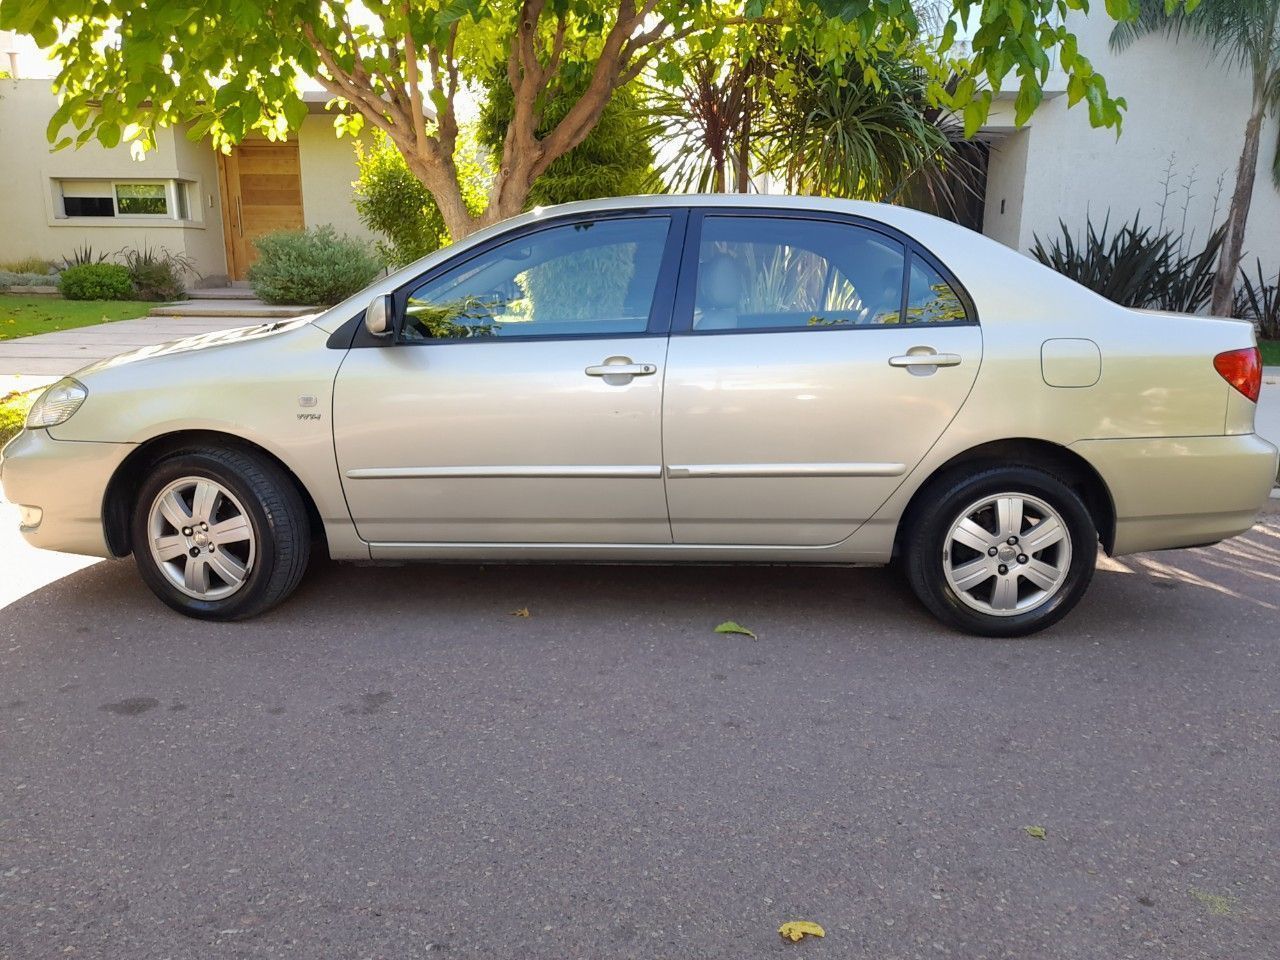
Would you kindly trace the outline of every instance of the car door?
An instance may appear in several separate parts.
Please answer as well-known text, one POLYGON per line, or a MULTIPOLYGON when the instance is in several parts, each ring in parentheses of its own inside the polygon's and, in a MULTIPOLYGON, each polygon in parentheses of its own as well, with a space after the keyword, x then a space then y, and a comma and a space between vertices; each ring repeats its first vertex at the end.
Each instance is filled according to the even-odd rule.
POLYGON ((351 348, 336 377, 333 414, 336 456, 348 505, 360 536, 374 544, 398 544, 397 554, 412 553, 412 544, 479 543, 671 542, 661 469, 661 397, 667 335, 685 213, 668 210, 562 218, 489 241, 402 287, 393 299, 397 330, 391 345, 351 348))
POLYGON ((919 245, 885 228, 837 215, 708 210, 693 212, 667 361, 663 422, 668 501, 675 543, 817 545, 840 542, 871 517, 935 442, 964 403, 978 371, 982 344, 975 311, 959 284, 919 245))

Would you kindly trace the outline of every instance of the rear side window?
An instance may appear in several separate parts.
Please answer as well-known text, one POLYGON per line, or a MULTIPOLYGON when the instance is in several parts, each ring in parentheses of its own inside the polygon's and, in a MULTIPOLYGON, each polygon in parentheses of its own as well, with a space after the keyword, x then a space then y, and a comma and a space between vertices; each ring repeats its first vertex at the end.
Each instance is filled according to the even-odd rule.
POLYGON ((779 218, 710 216, 703 219, 693 320, 694 331, 846 327, 900 323, 902 314, 906 254, 900 242, 870 230, 835 222, 779 218))
POLYGON ((930 265, 917 255, 912 255, 906 321, 910 324, 931 324, 964 322, 969 319, 961 298, 950 284, 930 265))

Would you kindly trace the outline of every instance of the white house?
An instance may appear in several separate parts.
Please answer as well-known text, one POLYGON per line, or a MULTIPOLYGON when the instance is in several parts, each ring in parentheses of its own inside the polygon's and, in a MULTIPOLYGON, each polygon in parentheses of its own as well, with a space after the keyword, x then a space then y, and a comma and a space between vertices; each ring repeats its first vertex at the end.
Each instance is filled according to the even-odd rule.
MULTIPOLYGON (((1068 22, 1080 40, 1079 49, 1106 79, 1111 95, 1124 97, 1128 105, 1121 134, 1091 128, 1083 102, 1068 110, 1064 76, 1055 70, 1042 104, 1025 127, 1014 130, 1012 94, 999 99, 984 134, 992 141, 981 231, 1017 249, 1029 251, 1037 234, 1044 238, 1059 234, 1059 219, 1074 231, 1082 231, 1088 217, 1098 226, 1109 211, 1113 227, 1141 212, 1143 224, 1155 225, 1160 219, 1160 203, 1165 202, 1164 225, 1183 230, 1193 232, 1197 245, 1208 235, 1217 197, 1216 224, 1221 224, 1234 184, 1251 97, 1250 80, 1240 71, 1214 60, 1207 47, 1192 39, 1173 40, 1161 35, 1145 36, 1120 54, 1108 49, 1112 22, 1104 16, 1072 13, 1068 22), (1168 198, 1165 193, 1166 170, 1171 171, 1168 198)), ((1273 183, 1269 165, 1277 139, 1277 119, 1271 116, 1265 124, 1246 237, 1246 264, 1260 256, 1267 277, 1280 270, 1280 192, 1273 183)))

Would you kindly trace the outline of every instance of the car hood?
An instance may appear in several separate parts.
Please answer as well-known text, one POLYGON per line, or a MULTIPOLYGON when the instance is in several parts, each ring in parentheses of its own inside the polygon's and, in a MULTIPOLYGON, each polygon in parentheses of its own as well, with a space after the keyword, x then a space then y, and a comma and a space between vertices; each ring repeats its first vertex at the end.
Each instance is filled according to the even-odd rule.
POLYGON ((97 361, 77 370, 72 376, 79 378, 101 371, 128 364, 159 359, 176 355, 231 346, 282 335, 311 323, 319 314, 312 314, 250 326, 217 331, 144 347, 97 361))

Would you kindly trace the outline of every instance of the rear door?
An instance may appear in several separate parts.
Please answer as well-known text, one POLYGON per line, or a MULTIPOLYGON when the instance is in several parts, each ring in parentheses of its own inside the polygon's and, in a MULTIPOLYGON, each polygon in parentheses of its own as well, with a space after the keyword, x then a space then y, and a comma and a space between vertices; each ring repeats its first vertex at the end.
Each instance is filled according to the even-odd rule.
POLYGON ((975 310, 957 281, 923 248, 886 228, 849 218, 766 211, 724 212, 709 210, 692 214, 668 357, 663 405, 663 434, 667 497, 675 543, 817 545, 840 542, 871 517, 940 436, 965 401, 980 365, 982 346, 975 310))

